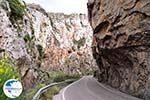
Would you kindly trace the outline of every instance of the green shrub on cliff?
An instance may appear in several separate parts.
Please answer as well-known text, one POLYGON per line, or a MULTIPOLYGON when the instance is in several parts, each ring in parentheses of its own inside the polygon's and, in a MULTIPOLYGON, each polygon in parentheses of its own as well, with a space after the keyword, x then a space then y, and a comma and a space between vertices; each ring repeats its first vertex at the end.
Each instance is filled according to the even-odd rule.
MULTIPOLYGON (((34 88, 27 90, 29 91, 25 94, 26 100, 31 100, 38 90, 43 87, 47 85, 52 83, 66 81, 64 80, 71 79, 79 79, 80 77, 80 75, 76 74, 68 74, 64 72, 58 71, 51 71, 47 74, 49 75, 49 79, 47 80, 43 83, 38 83, 34 88)), ((41 95, 41 96, 40 100, 52 100, 52 97, 56 94, 63 88, 69 84, 70 83, 65 83, 67 84, 63 84, 51 87, 48 91, 41 95)))
POLYGON ((76 44, 78 49, 80 49, 83 45, 84 47, 85 41, 86 43, 84 36, 82 39, 81 37, 78 41, 74 39, 73 42, 75 44, 76 44))
POLYGON ((21 0, 7 0, 9 4, 11 10, 10 15, 10 20, 15 27, 20 28, 18 22, 18 20, 22 20, 23 17, 25 13, 25 9, 26 7, 19 1, 21 0), (15 24, 16 24, 16 25, 15 26, 15 24))
POLYGON ((80 75, 76 74, 70 74, 60 71, 53 71, 49 72, 49 78, 50 78, 52 82, 59 82, 64 81, 68 79, 76 79, 80 78, 80 75))
POLYGON ((37 45, 36 46, 39 53, 39 55, 38 59, 41 61, 44 56, 44 53, 42 45, 39 44, 37 45))
MULTIPOLYGON (((7 98, 3 92, 3 89, 2 91, 4 83, 8 80, 11 79, 19 79, 19 74, 15 71, 14 66, 7 56, 3 57, 4 58, 0 57, 0 99, 3 100, 11 100, 7 98)), ((15 100, 21 100, 21 97, 20 97, 15 100)))

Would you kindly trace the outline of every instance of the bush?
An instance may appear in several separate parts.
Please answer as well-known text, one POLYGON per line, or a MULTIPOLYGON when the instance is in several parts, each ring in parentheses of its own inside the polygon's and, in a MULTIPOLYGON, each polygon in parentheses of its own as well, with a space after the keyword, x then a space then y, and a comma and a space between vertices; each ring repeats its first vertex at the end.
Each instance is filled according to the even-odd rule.
POLYGON ((47 99, 52 100, 53 96, 59 93, 59 91, 65 86, 53 86, 55 87, 51 87, 46 93, 44 93, 40 99, 43 100, 45 98, 47 100, 47 99))
MULTIPOLYGON (((11 100, 7 98, 3 92, 3 91, 2 88, 3 90, 3 85, 7 80, 12 79, 18 79, 19 81, 19 74, 15 71, 14 67, 15 67, 11 62, 8 57, 5 56, 4 58, 0 58, 0 99, 3 100, 11 100)), ((20 97, 15 100, 20 100, 23 98, 21 97, 20 97)))
POLYGON ((27 44, 28 40, 30 43, 32 40, 32 39, 29 34, 27 34, 24 36, 24 40, 27 44))
POLYGON ((25 13, 25 6, 19 1, 21 0, 7 0, 9 4, 11 10, 10 15, 10 20, 15 27, 20 28, 18 22, 18 20, 22 20, 25 13), (17 26, 15 26, 16 23, 17 26))
MULTIPOLYGON (((49 72, 49 77, 51 81, 49 82, 51 83, 64 81, 68 79, 78 79, 81 77, 77 74, 68 74, 63 72, 57 71, 51 71, 53 72, 49 72)), ((66 83, 64 84, 58 85, 50 88, 47 92, 42 95, 40 100, 52 100, 52 97, 58 93, 59 93, 60 90, 66 86, 70 84, 71 83, 66 83)))
MULTIPOLYGON (((73 75, 69 75, 66 73, 58 71, 52 71, 50 72, 49 73, 49 79, 43 83, 39 83, 33 88, 28 90, 25 95, 26 96, 26 100, 31 100, 38 90, 43 87, 47 85, 52 83, 59 82, 69 79, 77 79, 81 77, 77 74, 78 75, 71 74, 73 75)), ((41 95, 41 96, 40 100, 52 100, 52 97, 56 94, 63 88, 69 84, 70 83, 66 83, 64 84, 63 84, 51 87, 48 91, 41 95)))
POLYGON ((41 60, 42 60, 42 59, 44 55, 43 47, 42 46, 38 44, 39 45, 36 45, 39 55, 38 59, 41 60))
POLYGON ((59 82, 64 81, 68 79, 76 79, 80 78, 80 75, 76 74, 69 74, 59 71, 57 72, 51 72, 50 71, 49 76, 52 82, 59 82))
POLYGON ((83 46, 85 45, 86 39, 84 37, 78 40, 78 41, 74 39, 73 42, 75 44, 76 44, 78 49, 79 49, 83 46))
POLYGON ((33 96, 36 94, 39 89, 45 86, 45 84, 38 83, 40 84, 37 84, 34 88, 27 90, 25 96, 25 100, 32 100, 33 96))

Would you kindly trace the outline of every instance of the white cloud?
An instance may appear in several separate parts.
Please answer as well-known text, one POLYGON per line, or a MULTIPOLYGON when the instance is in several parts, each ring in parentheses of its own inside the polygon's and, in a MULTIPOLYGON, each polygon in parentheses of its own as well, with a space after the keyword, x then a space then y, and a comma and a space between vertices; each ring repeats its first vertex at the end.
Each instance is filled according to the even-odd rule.
POLYGON ((87 13, 87 9, 86 4, 87 4, 87 0, 24 0, 25 2, 30 3, 34 3, 39 4, 45 9, 47 10, 45 11, 52 12, 61 12, 69 14, 72 13, 87 13))

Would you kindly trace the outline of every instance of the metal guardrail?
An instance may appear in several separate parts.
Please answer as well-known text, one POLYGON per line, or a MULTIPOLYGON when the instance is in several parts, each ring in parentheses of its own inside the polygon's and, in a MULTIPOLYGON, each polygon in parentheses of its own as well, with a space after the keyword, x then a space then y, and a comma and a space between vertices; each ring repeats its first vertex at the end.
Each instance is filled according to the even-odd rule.
POLYGON ((32 100, 39 100, 39 99, 41 95, 42 94, 48 90, 50 88, 54 86, 63 84, 76 81, 78 79, 69 79, 61 82, 53 83, 52 83, 43 87, 38 90, 38 91, 34 96, 32 100))

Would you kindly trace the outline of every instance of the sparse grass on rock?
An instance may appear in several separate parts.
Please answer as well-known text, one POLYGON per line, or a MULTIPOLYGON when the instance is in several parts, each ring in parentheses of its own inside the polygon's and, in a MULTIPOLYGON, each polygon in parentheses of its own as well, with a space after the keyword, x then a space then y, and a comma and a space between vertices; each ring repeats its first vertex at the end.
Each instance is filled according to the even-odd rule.
MULTIPOLYGON (((38 90, 43 87, 47 85, 52 83, 64 81, 68 79, 78 79, 81 77, 78 75, 69 75, 63 72, 57 71, 59 72, 55 71, 51 71, 53 72, 49 72, 49 80, 46 82, 37 84, 35 88, 34 86, 34 89, 28 90, 27 95, 26 93, 26 98, 27 100, 31 100, 38 90), (45 84, 46 83, 48 84, 45 84)), ((52 100, 52 97, 56 94, 63 88, 69 84, 67 83, 65 84, 59 85, 51 87, 48 91, 43 94, 42 95, 40 99, 41 100, 52 100)))
POLYGON ((21 29, 19 25, 18 20, 22 21, 23 17, 25 13, 25 9, 26 7, 19 1, 21 0, 7 0, 9 4, 11 10, 10 15, 10 20, 14 27, 16 27, 19 31, 21 29))

